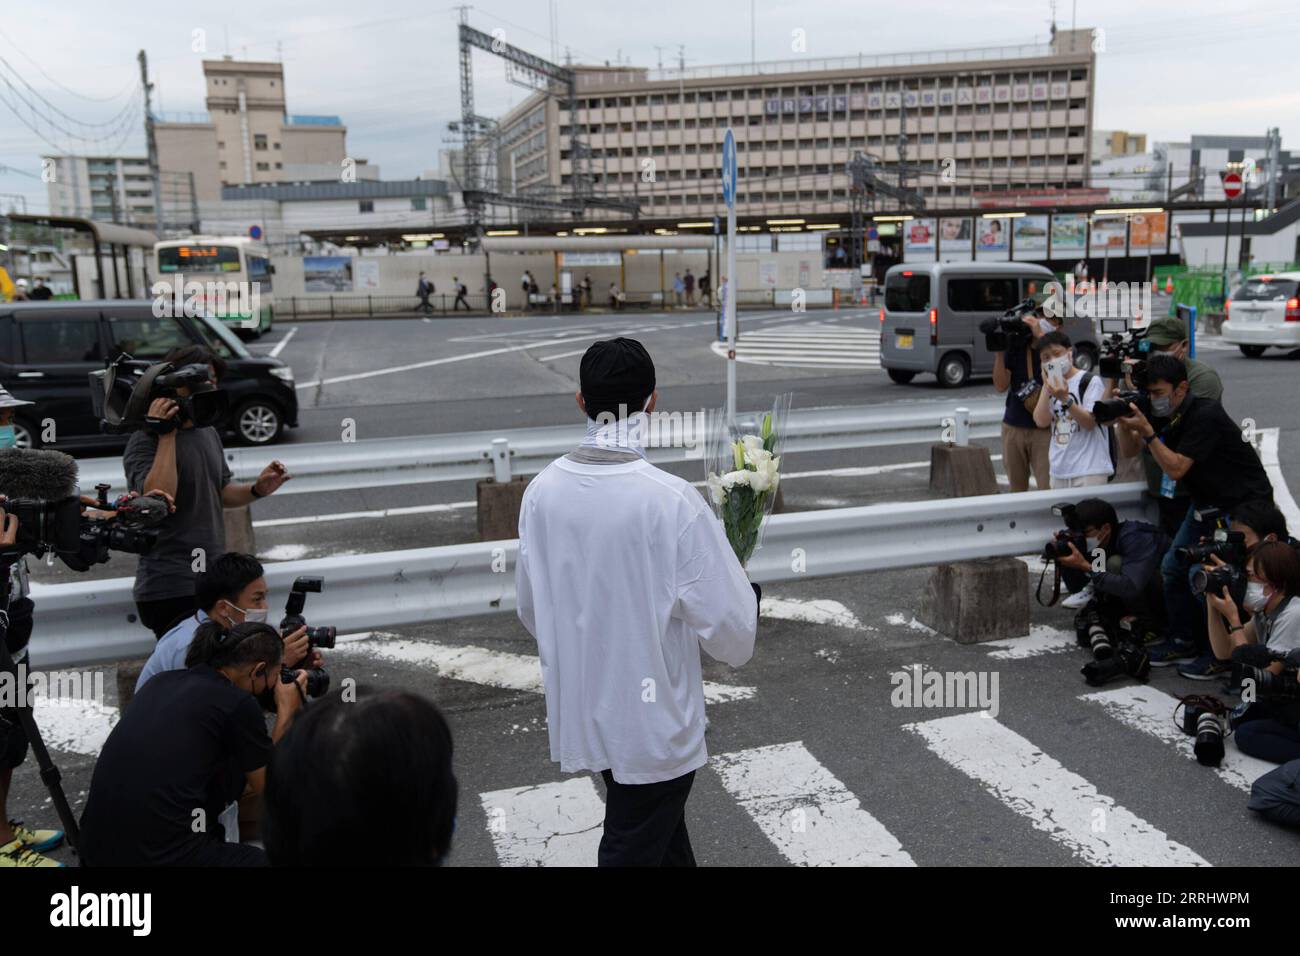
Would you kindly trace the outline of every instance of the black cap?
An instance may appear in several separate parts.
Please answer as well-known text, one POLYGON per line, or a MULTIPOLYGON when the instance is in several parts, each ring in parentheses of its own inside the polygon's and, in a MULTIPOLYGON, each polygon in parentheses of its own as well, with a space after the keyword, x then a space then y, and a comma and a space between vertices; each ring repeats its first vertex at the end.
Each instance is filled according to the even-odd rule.
POLYGON ((624 337, 594 342, 585 353, 580 364, 580 386, 585 402, 606 407, 614 407, 621 403, 627 405, 630 413, 640 411, 641 405, 655 389, 655 368, 649 353, 639 341, 624 337))

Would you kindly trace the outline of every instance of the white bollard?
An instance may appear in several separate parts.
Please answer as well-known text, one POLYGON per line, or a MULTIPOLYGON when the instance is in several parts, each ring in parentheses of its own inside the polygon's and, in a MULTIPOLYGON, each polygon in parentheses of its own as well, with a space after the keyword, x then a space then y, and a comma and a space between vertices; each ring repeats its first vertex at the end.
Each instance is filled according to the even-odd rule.
POLYGON ((511 481, 511 473, 509 443, 507 438, 497 438, 492 441, 491 457, 493 462, 494 480, 499 483, 507 483, 511 481))
POLYGON ((965 446, 969 445, 970 420, 970 409, 966 407, 958 407, 955 411, 955 444, 958 446, 965 446))

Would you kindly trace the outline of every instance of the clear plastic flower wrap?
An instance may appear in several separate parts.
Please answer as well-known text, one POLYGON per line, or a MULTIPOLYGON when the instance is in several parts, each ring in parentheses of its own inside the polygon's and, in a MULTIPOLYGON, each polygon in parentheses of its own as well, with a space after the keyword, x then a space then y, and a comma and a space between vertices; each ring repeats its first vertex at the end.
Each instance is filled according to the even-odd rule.
POLYGON ((722 522, 729 542, 742 566, 747 564, 754 551, 761 547, 762 534, 774 504, 779 485, 783 446, 792 394, 784 393, 776 397, 770 411, 756 417, 738 415, 735 424, 728 423, 724 410, 711 412, 704 457, 706 466, 706 495, 715 513, 722 522))

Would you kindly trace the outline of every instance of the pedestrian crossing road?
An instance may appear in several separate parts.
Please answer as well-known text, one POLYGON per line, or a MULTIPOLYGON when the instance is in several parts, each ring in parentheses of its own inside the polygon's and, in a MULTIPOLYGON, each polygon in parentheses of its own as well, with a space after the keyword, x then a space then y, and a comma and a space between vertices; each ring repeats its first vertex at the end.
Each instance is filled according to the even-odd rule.
MULTIPOLYGON (((1180 694, 1218 691, 1158 670, 1146 686, 1126 680, 1090 689, 1078 674, 1087 654, 1075 645, 1068 612, 1036 610, 1029 636, 966 646, 936 634, 905 610, 927 572, 904 571, 773 587, 764 604, 755 659, 741 670, 705 662, 709 762, 697 772, 686 814, 697 859, 704 865, 889 866, 981 865, 1172 866, 1291 865, 1298 857, 1300 837, 1258 819, 1245 807, 1250 784, 1272 766, 1239 753, 1229 737, 1221 767, 1201 767, 1173 718, 1180 694)), ((414 689, 435 699, 453 726, 461 798, 452 864, 475 866, 593 866, 601 834, 604 787, 596 774, 564 775, 551 763, 535 646, 510 615, 343 637, 326 662, 336 681, 414 689)), ((112 704, 86 701, 81 707, 41 704, 36 715, 79 808, 93 763, 118 713, 112 704)), ((15 815, 44 821, 52 812, 30 760, 15 777, 15 815)))

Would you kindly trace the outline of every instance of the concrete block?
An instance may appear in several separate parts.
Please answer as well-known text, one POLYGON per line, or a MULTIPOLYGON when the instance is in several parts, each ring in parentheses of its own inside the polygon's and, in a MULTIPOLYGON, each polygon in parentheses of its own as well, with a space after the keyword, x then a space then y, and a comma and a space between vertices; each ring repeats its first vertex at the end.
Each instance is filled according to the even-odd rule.
POLYGON ((518 536, 518 525, 521 503, 529 478, 524 476, 514 476, 510 482, 499 483, 492 479, 484 479, 477 482, 476 489, 478 538, 482 541, 510 539, 518 536))
POLYGON ((147 659, 134 660, 119 662, 116 668, 116 683, 119 714, 123 712, 133 697, 136 684, 147 659))
POLYGON ((923 591, 917 614, 918 621, 962 644, 983 642, 1027 635, 1029 631, 1029 595, 1027 566, 1016 558, 992 558, 941 565, 934 569, 923 591))
POLYGON ((960 497, 998 494, 999 490, 988 449, 977 446, 962 446, 946 444, 934 444, 931 448, 929 488, 931 492, 946 497, 960 497))
POLYGON ((227 551, 255 555, 256 550, 250 506, 223 510, 223 516, 227 551))

